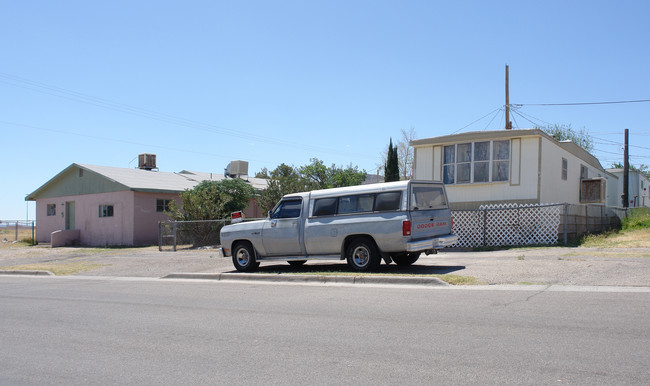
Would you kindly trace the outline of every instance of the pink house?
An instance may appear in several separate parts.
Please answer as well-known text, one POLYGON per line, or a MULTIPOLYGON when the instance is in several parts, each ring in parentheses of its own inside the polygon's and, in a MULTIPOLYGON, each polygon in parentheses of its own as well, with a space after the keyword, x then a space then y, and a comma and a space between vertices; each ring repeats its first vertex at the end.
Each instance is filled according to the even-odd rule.
MULTIPOLYGON (((73 163, 25 198, 29 201, 36 201, 36 213, 37 225, 36 238, 39 243, 51 243, 54 247, 75 242, 82 245, 95 246, 118 245, 157 245, 158 235, 158 222, 169 220, 168 216, 163 211, 172 199, 180 204, 180 193, 193 187, 204 180, 220 180, 229 177, 219 174, 184 171, 174 173, 157 171, 141 162, 139 169, 85 165, 73 163)), ((245 213, 246 217, 261 217, 261 210, 252 199, 245 213)), ((266 188, 266 179, 248 178, 247 181, 258 190, 266 188)))

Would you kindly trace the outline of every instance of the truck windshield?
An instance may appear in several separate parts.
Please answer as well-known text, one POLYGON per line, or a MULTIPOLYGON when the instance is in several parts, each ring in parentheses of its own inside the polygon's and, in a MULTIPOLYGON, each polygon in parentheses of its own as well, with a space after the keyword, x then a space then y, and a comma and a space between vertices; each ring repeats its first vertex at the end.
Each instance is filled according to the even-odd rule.
POLYGON ((430 185, 413 185, 411 188, 410 210, 425 210, 442 208, 446 208, 446 200, 442 186, 430 185))

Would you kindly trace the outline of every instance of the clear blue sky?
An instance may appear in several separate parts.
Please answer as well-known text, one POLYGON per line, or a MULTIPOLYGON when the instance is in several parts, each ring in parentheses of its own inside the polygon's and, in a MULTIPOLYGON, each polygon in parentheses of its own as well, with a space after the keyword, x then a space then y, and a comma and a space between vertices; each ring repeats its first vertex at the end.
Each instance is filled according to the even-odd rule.
MULTIPOLYGON (((249 160, 251 176, 264 167, 272 169, 281 163, 302 166, 315 156, 328 164, 355 165, 374 174, 390 138, 399 139, 401 129, 415 128, 418 139, 467 131, 503 129, 504 67, 510 65, 510 103, 519 104, 593 102, 650 99, 650 3, 646 1, 355 1, 206 1, 100 1, 0 0, 0 123, 3 162, 0 195, 0 219, 26 219, 28 207, 23 198, 72 163, 127 167, 136 167, 138 153, 155 152, 161 171, 192 170, 221 173, 230 160, 249 160)), ((605 167, 622 160, 623 129, 630 129, 632 164, 650 164, 650 103, 574 106, 522 106, 514 116, 513 127, 528 128, 549 123, 570 124, 575 129, 586 128, 595 139, 597 156, 605 167)), ((29 217, 34 219, 34 205, 29 203, 29 217)))

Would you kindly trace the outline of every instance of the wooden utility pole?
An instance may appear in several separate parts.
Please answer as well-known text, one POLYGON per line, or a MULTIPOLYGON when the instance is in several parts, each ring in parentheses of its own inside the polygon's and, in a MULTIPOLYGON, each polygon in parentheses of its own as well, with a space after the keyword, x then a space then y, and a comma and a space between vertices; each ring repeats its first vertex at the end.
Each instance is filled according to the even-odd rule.
POLYGON ((505 129, 507 130, 511 130, 512 128, 512 122, 510 122, 509 117, 510 113, 509 94, 509 67, 507 64, 505 67, 505 129))
POLYGON ((628 150, 629 130, 625 128, 624 143, 624 159, 623 182, 623 195, 622 199, 624 208, 629 208, 629 155, 628 150))

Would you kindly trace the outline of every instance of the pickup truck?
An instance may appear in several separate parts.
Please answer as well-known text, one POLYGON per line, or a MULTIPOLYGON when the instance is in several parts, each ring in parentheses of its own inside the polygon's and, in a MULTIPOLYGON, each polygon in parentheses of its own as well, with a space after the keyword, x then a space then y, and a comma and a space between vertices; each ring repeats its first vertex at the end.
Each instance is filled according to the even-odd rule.
POLYGON ((297 266, 303 264, 308 260, 329 259, 345 260, 353 271, 371 271, 377 269, 383 259, 387 264, 409 265, 416 262, 421 253, 431 254, 458 241, 457 235, 452 234, 452 219, 444 186, 441 182, 410 180, 313 191, 286 195, 278 202, 265 219, 224 226, 220 232, 222 253, 224 257, 232 256, 233 265, 240 272, 254 272, 262 261, 284 261, 297 266))

